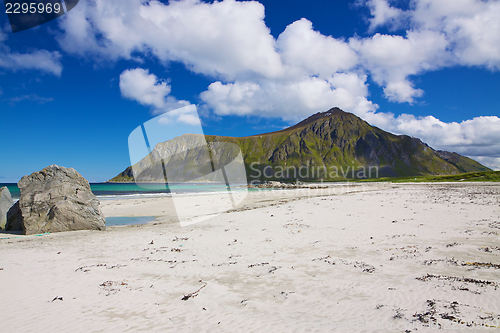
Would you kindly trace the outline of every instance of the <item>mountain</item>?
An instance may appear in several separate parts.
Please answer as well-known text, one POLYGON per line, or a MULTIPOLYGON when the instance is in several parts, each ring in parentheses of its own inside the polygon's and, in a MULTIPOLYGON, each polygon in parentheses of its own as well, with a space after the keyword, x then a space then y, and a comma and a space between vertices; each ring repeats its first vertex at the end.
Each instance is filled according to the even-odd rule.
MULTIPOLYGON (((151 154, 133 166, 141 181, 163 181, 167 170, 169 181, 185 181, 210 172, 213 167, 213 161, 217 160, 220 165, 226 165, 241 151, 248 181, 257 180, 339 180, 363 178, 393 177, 431 175, 447 175, 468 172, 486 171, 491 170, 472 159, 453 153, 435 150, 417 138, 389 133, 369 124, 353 114, 345 112, 338 108, 333 108, 327 112, 317 113, 291 127, 279 131, 246 137, 233 137, 187 134, 156 145, 151 154)), ((109 181, 134 181, 133 167, 128 167, 125 171, 109 181)))

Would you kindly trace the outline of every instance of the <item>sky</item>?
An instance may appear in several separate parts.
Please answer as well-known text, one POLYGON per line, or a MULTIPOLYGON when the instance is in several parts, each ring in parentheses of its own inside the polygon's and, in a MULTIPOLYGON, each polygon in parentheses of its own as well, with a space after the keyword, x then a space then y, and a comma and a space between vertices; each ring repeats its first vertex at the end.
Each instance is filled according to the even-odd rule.
POLYGON ((29 30, 13 33, 4 10, 0 16, 0 182, 16 182, 23 176, 53 164, 74 168, 91 182, 107 181, 130 165, 128 137, 137 127, 164 113, 163 119, 191 122, 190 116, 166 112, 190 105, 195 105, 205 134, 235 136, 253 135, 285 128, 315 113, 339 107, 386 131, 417 137, 434 148, 456 152, 473 158, 495 170, 500 170, 500 19, 500 0, 319 0, 207 1, 81 0, 75 8, 59 18, 29 30))

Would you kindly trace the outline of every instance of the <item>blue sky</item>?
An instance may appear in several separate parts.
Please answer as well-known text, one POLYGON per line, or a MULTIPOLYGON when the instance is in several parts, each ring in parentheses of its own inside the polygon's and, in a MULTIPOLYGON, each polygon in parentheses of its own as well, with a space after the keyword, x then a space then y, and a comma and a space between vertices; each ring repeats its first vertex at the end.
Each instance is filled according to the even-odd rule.
POLYGON ((129 165, 128 136, 136 127, 160 114, 188 104, 196 105, 206 134, 245 136, 276 130, 295 123, 314 113, 338 106, 387 131, 419 137, 434 148, 454 151, 474 158, 495 169, 500 170, 500 100, 497 96, 500 85, 500 1, 462 0, 363 1, 299 0, 234 1, 212 2, 188 1, 82 0, 72 11, 60 18, 33 29, 12 34, 6 13, 0 14, 0 182, 16 182, 23 176, 53 163, 74 168, 90 181, 104 181, 116 175, 129 165))

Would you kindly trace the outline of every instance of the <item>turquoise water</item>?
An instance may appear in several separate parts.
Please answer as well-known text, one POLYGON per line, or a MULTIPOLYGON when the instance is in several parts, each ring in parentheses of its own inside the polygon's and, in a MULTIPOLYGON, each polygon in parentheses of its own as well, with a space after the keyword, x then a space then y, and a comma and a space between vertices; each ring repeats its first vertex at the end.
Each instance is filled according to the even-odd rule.
POLYGON ((145 224, 152 221, 156 221, 154 216, 146 216, 144 217, 107 217, 106 220, 106 226, 126 225, 130 225, 145 224))
MULTIPOLYGON (((149 183, 145 184, 127 183, 92 183, 90 184, 92 192, 102 200, 109 199, 116 199, 117 197, 124 196, 132 197, 137 196, 147 196, 175 194, 181 194, 208 193, 227 191, 225 184, 215 184, 211 183, 195 184, 177 183, 161 184, 149 183)), ((16 183, 0 183, 0 187, 7 186, 13 198, 18 199, 20 195, 20 191, 16 183)))
POLYGON ((18 199, 20 195, 20 193, 19 188, 18 188, 16 183, 0 183, 0 188, 4 187, 5 186, 8 188, 11 194, 11 195, 14 199, 18 199))
MULTIPOLYGON (((195 184, 178 183, 160 184, 149 183, 145 184, 125 183, 90 183, 91 189, 100 201, 116 199, 128 199, 140 197, 151 197, 175 195, 184 195, 222 192, 227 190, 226 184, 215 184, 211 183, 195 184)), ((148 216, 144 217, 106 217, 106 226, 144 224, 155 220, 155 216, 148 216)), ((14 200, 19 199, 20 193, 16 183, 0 183, 0 187, 7 186, 14 200)))

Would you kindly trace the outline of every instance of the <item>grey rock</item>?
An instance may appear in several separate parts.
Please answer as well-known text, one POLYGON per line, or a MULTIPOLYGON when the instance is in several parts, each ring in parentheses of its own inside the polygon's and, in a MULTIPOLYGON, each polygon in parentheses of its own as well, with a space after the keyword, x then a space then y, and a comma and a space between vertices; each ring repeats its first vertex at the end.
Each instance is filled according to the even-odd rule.
POLYGON ((23 217, 21 211, 20 213, 19 205, 19 201, 17 201, 10 209, 7 213, 7 222, 4 228, 8 231, 23 231, 23 217))
POLYGON ((14 201, 12 199, 10 192, 7 187, 2 187, 4 188, 0 188, 0 229, 4 229, 7 219, 7 213, 12 206, 14 205, 14 201))
POLYGON ((249 188, 262 188, 285 189, 295 189, 300 188, 319 189, 323 189, 328 188, 328 185, 322 185, 306 183, 297 180, 295 183, 286 183, 275 181, 270 181, 262 183, 257 183, 255 184, 251 183, 246 186, 249 188))
POLYGON ((105 230, 105 219, 100 207, 99 201, 91 191, 88 181, 72 168, 66 168, 55 165, 51 165, 42 170, 23 177, 18 184, 21 193, 19 201, 8 211, 6 230, 11 231, 22 230, 23 234, 36 234, 48 232, 56 232, 76 230, 105 230))

